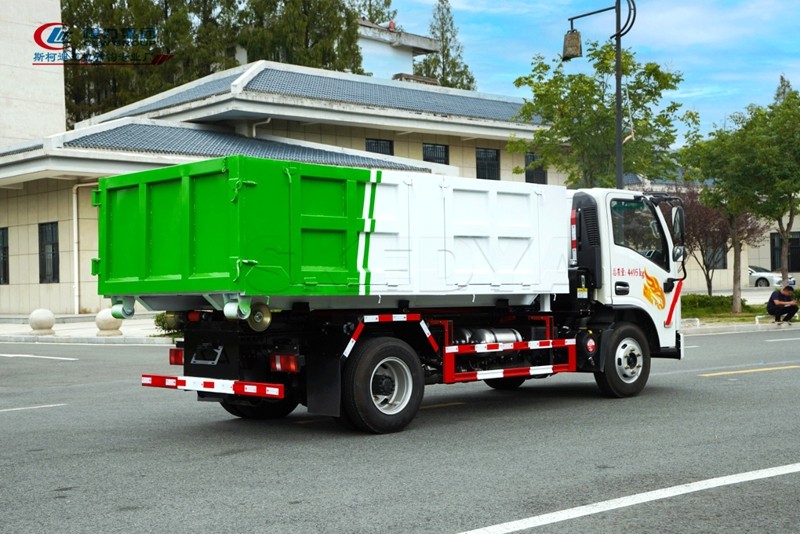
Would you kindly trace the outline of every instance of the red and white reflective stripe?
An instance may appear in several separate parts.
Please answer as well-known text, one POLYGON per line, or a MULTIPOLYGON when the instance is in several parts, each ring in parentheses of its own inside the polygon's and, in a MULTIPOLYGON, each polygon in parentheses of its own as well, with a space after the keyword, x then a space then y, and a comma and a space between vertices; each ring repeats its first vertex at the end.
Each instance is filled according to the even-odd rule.
POLYGON ((142 386, 167 388, 176 389, 177 387, 177 377, 170 376, 152 375, 142 375, 142 386))
POLYGON ((347 346, 343 352, 343 356, 346 358, 348 357, 361 334, 364 328, 364 322, 359 322, 347 346))
POLYGON ((505 378, 521 376, 530 376, 549 375, 554 373, 554 369, 552 365, 547 365, 545 366, 538 366, 526 368, 502 369, 483 371, 478 371, 476 374, 476 380, 483 380, 497 378, 505 378))
POLYGON ((575 371, 574 365, 569 363, 541 366, 518 368, 512 368, 482 371, 471 371, 448 374, 445 383, 473 382, 479 380, 502 378, 547 376, 555 374, 575 371))
POLYGON ((445 347, 445 353, 461 354, 512 351, 552 348, 561 348, 577 344, 575 339, 556 339, 554 340, 524 341, 520 342, 495 343, 455 345, 445 347))
POLYGON ((364 316, 363 323, 388 322, 396 322, 417 321, 421 320, 421 314, 384 314, 380 315, 364 316))
POLYGON ((570 260, 573 265, 577 263, 577 210, 573 209, 571 212, 571 245, 570 260))
POLYGON ((284 397, 284 384, 277 384, 197 377, 149 375, 142 375, 142 386, 185 390, 249 396, 280 399, 284 397))
POLYGON ((420 325, 429 342, 433 348, 434 352, 438 352, 439 348, 438 344, 433 337, 427 324, 424 320, 420 320, 420 325))
POLYGON ((669 309, 667 318, 665 322, 665 327, 671 326, 673 319, 674 312, 676 305, 679 301, 683 283, 683 280, 678 280, 673 296, 673 298, 669 309))
POLYGON ((439 347, 432 335, 427 325, 420 314, 383 314, 379 315, 364 316, 357 326, 343 353, 343 357, 348 358, 362 332, 365 324, 370 323, 407 322, 419 322, 424 333, 434 351, 438 351, 439 347))

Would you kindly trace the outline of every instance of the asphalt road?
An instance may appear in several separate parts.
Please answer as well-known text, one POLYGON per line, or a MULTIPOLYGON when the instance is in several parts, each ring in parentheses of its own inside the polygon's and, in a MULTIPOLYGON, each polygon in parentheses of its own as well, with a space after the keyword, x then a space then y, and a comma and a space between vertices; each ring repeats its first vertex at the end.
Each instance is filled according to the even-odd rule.
POLYGON ((422 412, 402 434, 375 436, 346 431, 328 419, 308 415, 301 407, 283 421, 262 423, 233 419, 216 404, 196 402, 192 393, 140 388, 141 372, 169 372, 165 347, 0 344, 0 531, 9 533, 72 532, 457 533, 488 527, 485 532, 617 533, 622 532, 800 532, 800 414, 800 328, 761 332, 688 337, 685 361, 655 360, 649 384, 637 399, 612 400, 601 397, 590 375, 564 375, 528 382, 516 392, 497 392, 481 384, 428 387, 422 412), (713 479, 754 472, 749 482, 734 478, 713 479))

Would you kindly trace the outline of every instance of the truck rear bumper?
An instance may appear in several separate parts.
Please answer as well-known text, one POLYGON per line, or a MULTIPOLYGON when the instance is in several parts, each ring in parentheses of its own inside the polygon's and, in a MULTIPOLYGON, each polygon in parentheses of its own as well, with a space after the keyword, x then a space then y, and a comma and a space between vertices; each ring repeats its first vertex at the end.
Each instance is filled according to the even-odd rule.
POLYGON ((213 393, 247 396, 275 399, 284 399, 284 384, 278 384, 207 378, 203 377, 155 375, 147 374, 142 374, 142 387, 154 387, 213 393))

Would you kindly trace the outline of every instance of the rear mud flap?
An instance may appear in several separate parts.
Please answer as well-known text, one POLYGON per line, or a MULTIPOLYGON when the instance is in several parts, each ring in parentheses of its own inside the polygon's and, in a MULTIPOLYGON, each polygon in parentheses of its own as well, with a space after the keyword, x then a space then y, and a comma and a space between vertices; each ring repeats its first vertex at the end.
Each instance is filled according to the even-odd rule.
POLYGON ((317 357, 308 359, 307 366, 307 408, 309 413, 336 417, 340 416, 341 394, 341 364, 339 359, 334 357, 317 357))

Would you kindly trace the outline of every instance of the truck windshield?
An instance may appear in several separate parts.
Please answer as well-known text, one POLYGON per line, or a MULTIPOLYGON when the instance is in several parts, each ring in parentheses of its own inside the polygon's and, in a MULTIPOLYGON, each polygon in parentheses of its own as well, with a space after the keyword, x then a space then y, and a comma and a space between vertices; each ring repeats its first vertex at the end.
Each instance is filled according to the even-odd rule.
POLYGON ((610 205, 612 218, 612 225, 615 244, 631 249, 664 269, 669 271, 666 240, 663 234, 660 223, 651 205, 643 200, 612 200, 610 205))

